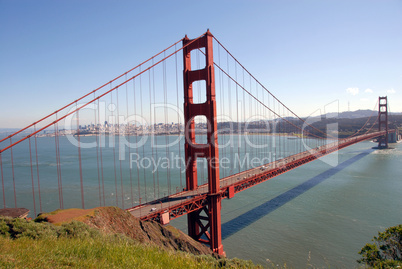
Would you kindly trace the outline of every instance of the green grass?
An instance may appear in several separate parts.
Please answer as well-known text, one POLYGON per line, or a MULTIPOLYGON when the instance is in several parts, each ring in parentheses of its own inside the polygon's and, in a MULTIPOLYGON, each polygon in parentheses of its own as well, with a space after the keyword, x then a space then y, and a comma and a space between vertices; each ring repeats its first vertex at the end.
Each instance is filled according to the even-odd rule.
POLYGON ((81 268, 199 268, 212 267, 216 261, 210 259, 203 259, 197 258, 181 253, 170 253, 154 247, 133 245, 124 240, 118 241, 112 241, 96 239, 60 238, 56 240, 49 239, 35 240, 27 238, 23 238, 15 240, 4 238, 0 240, 0 267, 5 268, 11 267, 46 268, 78 267, 81 268))
POLYGON ((67 267, 84 268, 199 268, 257 268, 250 262, 237 259, 224 259, 218 260, 209 256, 196 256, 188 253, 168 251, 153 246, 137 244, 125 236, 104 234, 80 222, 74 222, 57 226, 47 223, 39 223, 17 219, 0 218, 0 268, 63 268, 67 267))

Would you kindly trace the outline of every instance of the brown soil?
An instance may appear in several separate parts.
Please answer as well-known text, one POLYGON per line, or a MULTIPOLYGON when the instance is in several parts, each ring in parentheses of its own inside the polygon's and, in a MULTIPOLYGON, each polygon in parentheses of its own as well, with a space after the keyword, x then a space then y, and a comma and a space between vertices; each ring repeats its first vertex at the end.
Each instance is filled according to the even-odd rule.
POLYGON ((74 209, 60 210, 40 216, 51 223, 56 225, 74 220, 82 221, 90 226, 107 233, 118 233, 129 237, 140 243, 152 245, 156 245, 162 248, 170 250, 178 250, 198 254, 213 255, 213 252, 206 246, 194 240, 179 230, 169 225, 163 226, 161 224, 151 221, 142 221, 136 218, 129 213, 117 207, 99 207, 97 208, 84 210, 82 209, 74 209))
POLYGON ((81 209, 71 208, 73 209, 59 210, 55 211, 49 214, 42 214, 42 217, 46 217, 47 221, 56 225, 59 225, 63 223, 72 221, 73 220, 83 221, 84 220, 95 213, 95 209, 96 210, 100 208, 88 209, 81 209))

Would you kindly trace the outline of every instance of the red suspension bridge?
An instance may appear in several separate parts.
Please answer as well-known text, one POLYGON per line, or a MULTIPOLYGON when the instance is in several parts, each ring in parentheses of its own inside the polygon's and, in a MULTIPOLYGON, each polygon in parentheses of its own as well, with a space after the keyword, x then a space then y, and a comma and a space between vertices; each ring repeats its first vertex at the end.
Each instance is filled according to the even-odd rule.
POLYGON ((187 215, 188 231, 191 237, 210 246, 213 251, 223 254, 221 235, 221 200, 227 198, 233 198, 235 194, 300 166, 343 148, 362 141, 377 139, 379 148, 388 148, 388 107, 386 97, 379 97, 378 115, 369 118, 364 126, 350 137, 338 139, 336 130, 324 130, 297 115, 279 100, 265 87, 208 31, 196 39, 184 38, 157 54, 107 83, 17 132, 7 135, 0 140, 1 193, 4 208, 23 206, 30 209, 34 214, 59 208, 115 205, 128 210, 131 214, 144 220, 155 220, 165 224, 177 217, 187 215))

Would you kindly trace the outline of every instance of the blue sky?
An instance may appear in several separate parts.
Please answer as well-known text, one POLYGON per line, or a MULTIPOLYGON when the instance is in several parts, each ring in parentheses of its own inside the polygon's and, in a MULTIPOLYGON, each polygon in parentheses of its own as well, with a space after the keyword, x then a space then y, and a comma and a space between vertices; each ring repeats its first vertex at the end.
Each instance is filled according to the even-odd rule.
POLYGON ((209 29, 253 75, 257 78, 283 102, 301 116, 306 116, 329 103, 339 99, 340 111, 363 109, 372 109, 379 95, 388 95, 391 112, 402 111, 402 0, 393 0, 279 1, 144 1, 64 0, 54 1, 0 0, 0 85, 1 107, 0 128, 24 126, 70 102, 117 76, 178 40, 186 34, 190 37, 196 37, 209 29))

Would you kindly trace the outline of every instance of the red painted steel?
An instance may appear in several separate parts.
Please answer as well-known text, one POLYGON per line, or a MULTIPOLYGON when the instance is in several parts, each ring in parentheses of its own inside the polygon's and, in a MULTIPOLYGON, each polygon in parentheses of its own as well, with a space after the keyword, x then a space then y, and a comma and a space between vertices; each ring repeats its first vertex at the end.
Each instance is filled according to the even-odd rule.
POLYGON ((379 119, 378 121, 379 131, 386 131, 384 135, 379 137, 378 140, 378 148, 388 148, 388 114, 387 107, 388 109, 387 102, 387 98, 386 96, 384 97, 379 97, 379 119))
POLYGON ((185 161, 188 166, 186 170, 186 190, 190 191, 198 189, 197 174, 197 158, 206 158, 208 166, 208 206, 192 212, 188 213, 188 227, 189 235, 196 240, 208 243, 213 251, 219 254, 224 254, 221 237, 221 201, 219 179, 219 158, 217 130, 215 88, 215 80, 213 56, 213 35, 208 31, 204 36, 195 40, 191 40, 186 37, 183 40, 183 60, 184 64, 183 71, 184 95, 185 141, 185 161), (207 144, 197 144, 195 137, 195 127, 194 116, 205 116, 207 123, 207 144), (197 49, 205 48, 205 60, 206 64, 205 68, 197 70, 191 70, 191 51, 197 49), (206 85, 206 101, 203 103, 194 103, 193 94, 193 82, 204 80, 206 85), (201 236, 206 237, 202 241, 201 236), (200 214, 205 212, 206 216, 200 214))
POLYGON ((233 184, 232 186, 229 186, 228 191, 228 197, 229 199, 233 198, 235 194, 234 188, 233 184))

